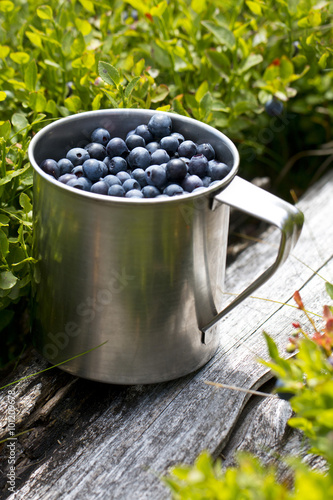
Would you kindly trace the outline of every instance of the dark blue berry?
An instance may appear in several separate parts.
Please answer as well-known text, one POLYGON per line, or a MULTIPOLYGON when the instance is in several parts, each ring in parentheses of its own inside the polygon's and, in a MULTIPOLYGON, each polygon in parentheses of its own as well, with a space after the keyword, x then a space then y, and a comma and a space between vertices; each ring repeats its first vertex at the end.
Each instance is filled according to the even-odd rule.
POLYGON ((139 182, 132 178, 129 179, 125 180, 123 184, 123 189, 124 187, 125 192, 127 192, 131 190, 140 190, 140 187, 139 182))
POLYGON ((206 157, 208 161, 214 159, 215 159, 215 151, 211 144, 207 143, 205 143, 197 145, 197 155, 202 154, 206 157))
POLYGON ((146 148, 149 152, 151 154, 155 152, 156 150, 160 149, 160 147, 159 142, 154 141, 147 144, 146 143, 146 148))
POLYGON ((159 165, 163 163, 167 163, 170 159, 170 157, 165 149, 157 149, 156 151, 151 154, 151 164, 154 165, 159 165))
POLYGON ((84 149, 88 151, 90 158, 92 158, 103 161, 106 156, 106 148, 101 144, 96 142, 88 144, 84 149))
POLYGON ((98 194, 108 195, 109 186, 108 183, 103 180, 102 180, 95 183, 91 186, 91 192, 98 194))
POLYGON ((108 191, 108 195, 112 196, 123 197, 125 196, 125 191, 122 185, 114 184, 115 185, 111 185, 108 191))
POLYGON ((167 182, 167 177, 165 168, 164 168, 160 165, 152 165, 146 169, 146 179, 148 184, 154 186, 155 186, 160 189, 162 189, 166 186, 167 182))
POLYGON ((145 174, 145 170, 138 168, 132 171, 132 178, 133 178, 140 184, 141 188, 142 188, 147 185, 146 175, 145 174))
POLYGON ((171 136, 166 136, 161 138, 160 143, 160 148, 165 150, 171 158, 177 151, 179 146, 179 142, 177 138, 175 136, 169 135, 171 136))
POLYGON ((107 167, 102 161, 94 159, 90 159, 86 161, 85 161, 82 167, 85 176, 93 182, 94 182, 98 181, 101 177, 105 177, 107 175, 108 171, 107 167))
POLYGON ((140 124, 135 130, 135 134, 136 134, 140 136, 144 139, 146 144, 152 142, 153 140, 153 136, 149 130, 147 125, 144 124, 140 124))
POLYGON ((82 165, 77 165, 79 166, 74 167, 71 172, 73 174, 78 178, 83 176, 84 174, 82 165))
POLYGON ((212 181, 210 177, 208 176, 206 176, 202 178, 203 186, 205 187, 209 187, 212 181))
POLYGON ((179 144, 183 142, 184 142, 185 139, 183 135, 179 133, 175 132, 174 132, 170 135, 172 136, 176 138, 177 138, 179 144))
POLYGON ((118 156, 125 158, 126 158, 129 152, 129 151, 126 144, 124 140, 118 137, 114 137, 116 138, 113 138, 108 142, 106 147, 107 155, 111 158, 118 156))
POLYGON ((71 172, 74 167, 74 166, 71 161, 66 158, 62 158, 58 162, 57 161, 60 172, 60 176, 71 172))
POLYGON ((104 146, 108 145, 107 144, 110 140, 110 135, 108 131, 106 129, 102 128, 98 128, 94 130, 91 135, 91 142, 94 142, 102 144, 104 146))
POLYGON ((148 185, 144 187, 143 187, 141 191, 143 194, 145 198, 153 198, 158 196, 161 194, 159 190, 156 186, 148 185))
POLYGON ((144 138, 139 135, 135 134, 131 134, 125 141, 127 146, 129 150, 131 150, 137 147, 145 147, 146 144, 144 138))
POLYGON ((189 140, 184 140, 179 146, 177 151, 180 157, 184 156, 185 157, 190 158, 194 155, 195 155, 197 151, 197 147, 195 143, 193 141, 189 140))
POLYGON ((40 165, 40 168, 46 173, 52 176, 57 179, 59 178, 60 174, 60 170, 56 161, 52 159, 47 159, 43 161, 42 161, 40 165))
POLYGON ((188 170, 190 174, 196 175, 202 178, 206 176, 208 165, 208 159, 202 154, 198 154, 193 156, 192 157, 188 165, 188 170))
POLYGON ((120 179, 115 175, 110 174, 110 175, 105 176, 103 179, 103 181, 107 183, 109 187, 115 184, 122 185, 122 183, 120 179))
POLYGON ((131 130, 127 133, 125 141, 126 143, 127 138, 131 135, 135 134, 135 129, 134 129, 132 130, 131 130))
POLYGON ((61 175, 58 179, 59 182, 66 184, 70 180, 76 179, 76 177, 75 175, 70 173, 68 173, 61 175))
POLYGON ((153 115, 150 119, 148 123, 148 128, 154 138, 160 138, 171 134, 172 130, 172 123, 171 119, 169 115, 165 113, 158 113, 153 115))
POLYGON ((182 195, 184 192, 184 191, 181 186, 180 186, 177 184, 170 184, 164 189, 163 194, 167 194, 165 195, 170 196, 182 195))
POLYGON ((82 190, 86 191, 90 191, 92 184, 90 180, 85 177, 78 177, 80 178, 73 179, 68 181, 67 184, 69 186, 82 190))
POLYGON ((66 158, 71 161, 74 166, 81 165, 87 160, 90 158, 88 151, 82 148, 72 148, 68 152, 67 151, 66 158))
POLYGON ((199 187, 202 187, 203 185, 202 179, 196 175, 189 175, 183 180, 182 185, 183 190, 188 192, 190 193, 195 189, 199 187))
POLYGON ((125 195, 126 198, 143 198, 144 196, 140 190, 136 189, 132 189, 132 190, 127 191, 125 195))
POLYGON ((150 164, 151 160, 149 152, 145 148, 141 147, 135 147, 129 154, 127 158, 127 160, 129 167, 133 170, 137 168, 141 168, 145 170, 150 164))
POLYGON ((268 114, 273 117, 279 116, 282 114, 283 108, 283 104, 282 102, 275 99, 270 99, 272 100, 267 101, 265 105, 265 109, 268 114))
POLYGON ((187 173, 187 167, 184 161, 180 159, 172 159, 167 163, 166 168, 166 172, 168 180, 172 182, 176 182, 180 181, 181 182, 185 177, 187 173))
POLYGON ((220 162, 216 160, 210 160, 208 164, 208 174, 211 178, 212 181, 218 180, 222 180, 223 178, 227 176, 231 169, 229 166, 224 163, 220 162))
POLYGON ((121 157, 116 156, 112 158, 107 157, 103 160, 106 165, 107 165, 109 173, 115 175, 119 172, 122 171, 127 171, 127 163, 125 159, 121 157))
POLYGON ((121 171, 116 174, 116 177, 123 183, 127 180, 131 178, 131 175, 127 172, 121 171))

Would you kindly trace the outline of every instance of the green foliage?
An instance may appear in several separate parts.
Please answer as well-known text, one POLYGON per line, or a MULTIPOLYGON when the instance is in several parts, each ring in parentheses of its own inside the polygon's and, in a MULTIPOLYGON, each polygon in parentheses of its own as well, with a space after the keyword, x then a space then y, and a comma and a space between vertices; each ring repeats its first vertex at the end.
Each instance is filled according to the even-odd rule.
MULTIPOLYGON (((236 142, 241 154, 244 176, 279 174, 281 167, 293 152, 331 140, 330 120, 333 114, 331 82, 333 55, 331 46, 333 9, 331 3, 312 0, 290 1, 278 0, 235 2, 228 0, 180 0, 176 2, 151 0, 77 0, 71 1, 1 0, 0 8, 0 214, 3 219, 0 228, 1 273, 0 288, 0 331, 8 324, 15 311, 14 305, 23 297, 28 297, 31 268, 31 213, 28 209, 32 199, 32 174, 26 154, 30 137, 51 120, 78 112, 114 107, 136 107, 168 110, 193 117, 220 129, 236 142), (273 95, 284 102, 286 111, 280 119, 268 117, 263 105, 273 95)), ((1 353, 7 349, 0 339, 1 353)), ((302 168, 302 178, 308 174, 302 168)))
MULTIPOLYGON (((276 468, 262 466, 257 458, 245 453, 239 454, 237 458, 238 464, 236 468, 222 469, 221 460, 214 461, 207 452, 203 452, 191 466, 182 465, 172 469, 170 475, 162 480, 171 489, 174 500, 268 500, 272 499, 291 500, 326 500, 333 499, 333 365, 332 361, 333 343, 333 314, 326 305, 323 316, 324 328, 319 331, 315 328, 311 336, 303 330, 300 325, 296 324, 297 353, 294 357, 286 359, 281 356, 275 343, 271 337, 264 333, 271 362, 261 361, 264 365, 269 367, 283 384, 278 388, 279 392, 293 393, 290 403, 295 415, 288 422, 290 426, 300 429, 309 439, 313 451, 326 459, 328 467, 328 474, 312 470, 299 460, 285 458, 294 474, 294 486, 292 490, 285 484, 279 484, 276 479, 276 468)), ((306 313, 300 295, 296 291, 295 298, 298 307, 306 313)), ((331 298, 332 284, 325 285, 331 298)))

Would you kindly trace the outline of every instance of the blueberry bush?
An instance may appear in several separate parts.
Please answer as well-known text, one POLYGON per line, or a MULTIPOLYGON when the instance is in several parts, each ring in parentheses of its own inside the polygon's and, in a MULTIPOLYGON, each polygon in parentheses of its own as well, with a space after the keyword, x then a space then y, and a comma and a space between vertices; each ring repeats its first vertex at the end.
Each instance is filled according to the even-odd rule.
MULTIPOLYGON (((323 315, 323 327, 318 329, 305 309, 299 292, 295 292, 294 298, 299 309, 303 311, 310 323, 310 332, 298 323, 293 324, 294 330, 286 349, 289 353, 297 350, 295 355, 287 359, 279 354, 278 349, 272 338, 265 333, 266 340, 271 360, 261 362, 270 368, 277 378, 275 391, 281 398, 289 400, 294 413, 288 424, 293 427, 302 430, 309 441, 310 451, 324 458, 326 462, 327 469, 326 473, 313 470, 299 459, 281 457, 289 465, 293 478, 292 488, 287 484, 277 482, 277 471, 275 466, 263 466, 257 458, 247 453, 241 452, 237 457, 238 467, 223 469, 221 460, 214 461, 209 453, 203 452, 193 465, 182 465, 173 468, 163 480, 171 492, 173 500, 200 500, 204 499, 225 500, 268 500, 272 499, 291 500, 333 500, 333 313, 333 307, 324 306, 323 315)), ((326 282, 326 288, 333 300, 333 286, 326 282)))
POLYGON ((70 1, 0 0, 0 9, 0 274, 0 366, 20 353, 25 341, 19 334, 27 328, 25 312, 30 291, 32 230, 31 223, 32 195, 32 174, 27 157, 27 148, 31 137, 43 126, 58 118, 83 111, 114 107, 137 107, 158 109, 191 116, 223 131, 236 143, 241 155, 242 175, 249 178, 259 175, 269 175, 276 185, 291 169, 295 176, 288 177, 287 188, 304 189, 316 174, 328 165, 332 149, 324 146, 331 142, 333 52, 331 47, 333 7, 331 2, 311 0, 259 0, 234 2, 230 0, 126 0, 76 0, 70 1), (294 162, 292 168, 288 160, 303 151, 306 159, 301 168, 294 162), (308 149, 320 151, 314 158, 306 153, 308 149))

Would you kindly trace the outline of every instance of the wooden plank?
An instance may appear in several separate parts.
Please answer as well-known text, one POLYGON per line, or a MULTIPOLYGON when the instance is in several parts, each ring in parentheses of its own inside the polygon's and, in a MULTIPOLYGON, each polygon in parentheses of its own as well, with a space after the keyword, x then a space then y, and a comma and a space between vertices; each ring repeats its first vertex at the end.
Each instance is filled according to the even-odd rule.
MULTIPOLYGON (((265 300, 249 298, 220 322, 221 346, 214 358, 201 370, 184 378, 167 383, 144 386, 120 387, 81 380, 55 369, 16 384, 17 433, 33 427, 34 430, 20 437, 17 446, 17 463, 18 471, 16 499, 65 498, 105 498, 105 492, 112 492, 112 498, 121 499, 144 498, 168 499, 168 492, 157 477, 165 473, 170 466, 180 461, 192 462, 201 450, 207 449, 216 455, 224 449, 249 397, 243 393, 220 390, 203 383, 208 380, 250 388, 258 388, 272 376, 257 361, 257 356, 266 356, 266 349, 262 334, 263 328, 270 332, 281 347, 284 345, 291 321, 295 320, 295 309, 271 301, 285 302, 290 300, 294 291, 304 286, 305 299, 310 296, 314 272, 322 268, 328 279, 333 281, 333 269, 329 266, 323 267, 332 258, 333 232, 326 229, 332 226, 332 197, 333 177, 332 173, 311 189, 299 204, 306 216, 306 226, 293 255, 272 279, 255 294, 265 300)), ((226 287, 236 293, 266 265, 274 253, 277 233, 269 230, 264 236, 264 241, 247 249, 228 269, 226 287)), ((13 380, 43 368, 47 363, 32 353, 7 380, 13 380)), ((6 436, 6 414, 7 388, 0 396, 0 428, 6 436)), ((1 487, 5 490, 6 462, 6 448, 2 447, 3 477, 1 487)), ((313 308, 322 307, 322 297, 318 284, 319 298, 314 298, 313 308)))

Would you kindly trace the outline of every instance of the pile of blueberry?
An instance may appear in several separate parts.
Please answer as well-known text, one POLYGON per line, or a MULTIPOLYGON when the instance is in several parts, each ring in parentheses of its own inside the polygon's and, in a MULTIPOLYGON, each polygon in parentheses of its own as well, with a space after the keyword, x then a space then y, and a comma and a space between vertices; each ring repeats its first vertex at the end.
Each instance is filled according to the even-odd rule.
POLYGON ((152 116, 147 124, 141 124, 128 133, 125 140, 119 137, 111 138, 109 132, 103 128, 96 128, 91 135, 91 142, 83 148, 76 147, 71 149, 67 152, 66 157, 59 160, 47 159, 40 164, 42 170, 64 184, 83 190, 99 194, 121 197, 134 198, 145 198, 166 197, 186 194, 202 190, 223 179, 230 172, 231 167, 215 159, 215 151, 211 144, 207 143, 197 144, 190 140, 186 140, 181 134, 172 131, 172 120, 168 114, 158 113, 152 116))

